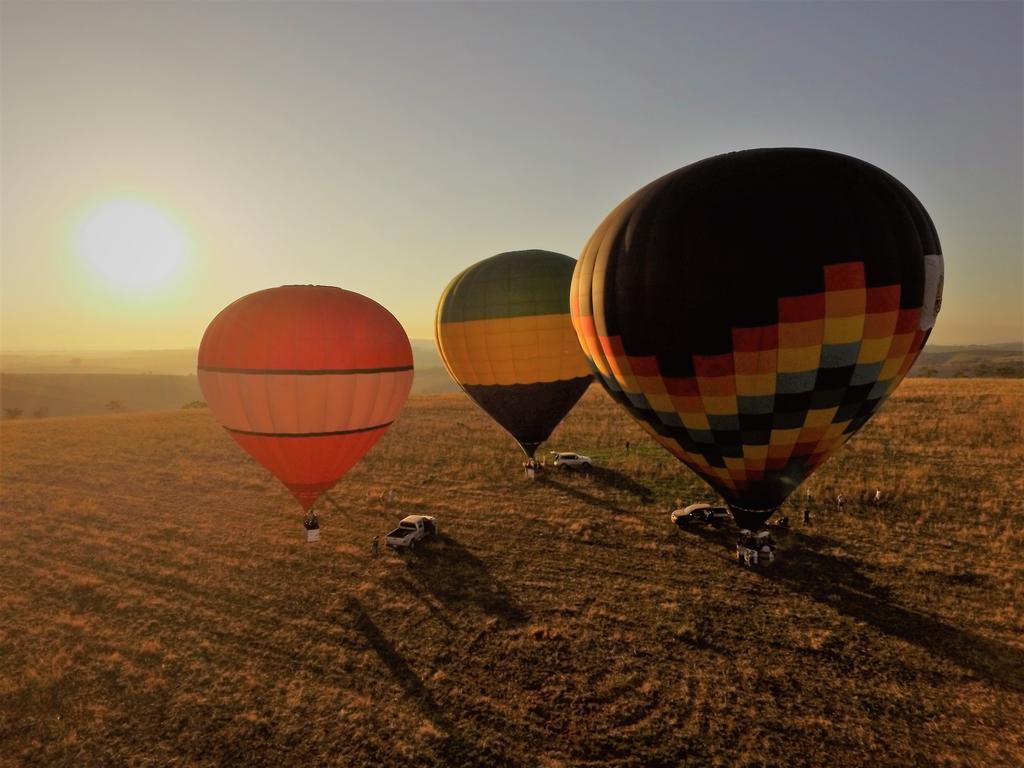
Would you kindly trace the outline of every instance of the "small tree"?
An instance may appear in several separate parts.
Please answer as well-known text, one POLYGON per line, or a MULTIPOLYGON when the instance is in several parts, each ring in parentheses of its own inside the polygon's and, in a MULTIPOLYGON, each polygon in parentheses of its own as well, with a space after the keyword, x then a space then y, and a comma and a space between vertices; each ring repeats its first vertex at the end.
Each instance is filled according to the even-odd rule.
POLYGON ((36 409, 33 413, 34 418, 45 418, 49 416, 49 408, 44 406, 36 409))
POLYGON ((106 408, 109 412, 118 413, 125 411, 124 402, 121 400, 112 400, 107 403, 106 408))
POLYGON ((10 420, 15 420, 19 418, 23 413, 23 409, 13 408, 4 408, 5 417, 10 420))
POLYGON ((191 409, 206 408, 208 404, 204 401, 198 400, 193 401, 189 402, 182 406, 183 409, 191 409))

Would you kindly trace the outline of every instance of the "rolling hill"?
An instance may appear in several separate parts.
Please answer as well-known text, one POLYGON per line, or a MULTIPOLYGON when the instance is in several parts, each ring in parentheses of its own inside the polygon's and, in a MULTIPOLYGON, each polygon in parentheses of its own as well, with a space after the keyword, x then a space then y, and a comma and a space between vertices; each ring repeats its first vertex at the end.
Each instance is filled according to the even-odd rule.
POLYGON ((1010 343, 994 345, 970 345, 958 346, 926 345, 910 374, 912 376, 920 376, 945 378, 982 377, 1017 378, 1024 377, 1024 349, 1020 343, 1010 343))
MULTIPOLYGON (((22 419, 33 415, 68 416, 105 413, 116 402, 123 411, 175 410, 202 398, 195 378, 196 350, 165 350, 112 353, 88 352, 0 354, 0 408, 20 410, 22 419)), ((928 346, 910 373, 912 377, 952 378, 975 377, 1019 378, 1024 376, 1024 355, 1019 344, 1000 345, 928 346)), ((433 340, 413 339, 412 346, 416 370, 412 394, 423 395, 451 393, 460 391, 443 368, 433 340)))
MULTIPOLYGON (((111 410, 124 411, 174 410, 203 399, 195 375, 196 349, 113 353, 87 352, 0 354, 0 408, 20 412, 21 419, 36 416, 73 416, 106 413, 111 410)), ((433 341, 412 340, 415 371, 413 394, 440 394, 460 391, 443 368, 433 341)))

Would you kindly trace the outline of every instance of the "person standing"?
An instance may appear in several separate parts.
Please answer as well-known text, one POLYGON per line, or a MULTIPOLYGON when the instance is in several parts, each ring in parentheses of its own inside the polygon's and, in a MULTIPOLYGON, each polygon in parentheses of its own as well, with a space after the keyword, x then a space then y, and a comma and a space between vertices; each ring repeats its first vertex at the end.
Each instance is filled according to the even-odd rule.
POLYGON ((371 547, 371 552, 373 557, 377 557, 379 554, 379 535, 375 535, 372 540, 371 547))

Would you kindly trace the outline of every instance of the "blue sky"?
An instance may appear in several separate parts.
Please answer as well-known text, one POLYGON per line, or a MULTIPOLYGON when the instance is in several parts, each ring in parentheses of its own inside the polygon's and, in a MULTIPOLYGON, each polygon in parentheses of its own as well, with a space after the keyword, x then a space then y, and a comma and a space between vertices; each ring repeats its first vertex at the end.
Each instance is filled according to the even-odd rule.
POLYGON ((2 348, 159 348, 195 346, 212 315, 239 295, 282 283, 331 283, 370 295, 393 311, 413 337, 429 338, 436 299, 452 275, 481 258, 506 250, 543 247, 576 256, 603 216, 635 189, 670 170, 719 152, 758 146, 811 146, 853 154, 884 168, 910 187, 929 210, 940 232, 947 263, 946 296, 933 343, 1019 341, 1024 335, 1024 273, 1022 269, 1023 6, 1019 3, 415 3, 4 3, 2 12, 2 133, 0 137, 2 348), (87 269, 71 241, 76 222, 107 199, 143 199, 174 217, 192 245, 181 271, 152 295, 119 292, 87 269))

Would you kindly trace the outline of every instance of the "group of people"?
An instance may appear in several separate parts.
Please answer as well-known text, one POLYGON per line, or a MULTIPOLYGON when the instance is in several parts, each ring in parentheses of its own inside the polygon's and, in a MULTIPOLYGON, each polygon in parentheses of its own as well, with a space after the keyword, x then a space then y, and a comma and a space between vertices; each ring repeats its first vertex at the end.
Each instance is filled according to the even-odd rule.
POLYGON ((536 474, 542 464, 534 458, 527 459, 529 460, 524 461, 522 465, 527 478, 535 480, 536 474))
MULTIPOLYGON (((811 507, 814 503, 814 496, 812 490, 808 489, 805 492, 805 506, 803 510, 803 525, 810 525, 812 521, 811 507)), ((862 502, 866 500, 869 505, 876 506, 882 506, 883 497, 880 488, 876 487, 873 494, 866 493, 862 494, 862 502)), ((846 502, 846 498, 841 491, 837 493, 834 502, 836 511, 843 512, 846 502)))

